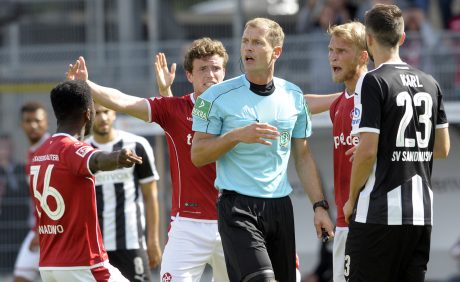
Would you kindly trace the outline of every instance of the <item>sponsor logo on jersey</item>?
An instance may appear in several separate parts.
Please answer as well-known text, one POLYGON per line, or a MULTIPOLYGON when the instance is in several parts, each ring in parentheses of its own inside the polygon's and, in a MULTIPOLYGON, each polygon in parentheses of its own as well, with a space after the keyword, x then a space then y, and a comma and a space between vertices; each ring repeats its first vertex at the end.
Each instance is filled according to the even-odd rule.
POLYGON ((162 277, 162 282, 168 282, 172 281, 172 276, 171 274, 167 272, 168 273, 164 273, 162 277))
POLYGON ((359 141, 359 139, 357 136, 353 136, 349 135, 345 136, 343 132, 338 136, 334 136, 334 145, 336 149, 340 146, 338 145, 349 146, 354 146, 358 145, 359 141))
POLYGON ((211 109, 211 104, 210 102, 205 100, 200 97, 199 97, 196 102, 192 112, 192 115, 203 120, 207 121, 209 116, 209 113, 211 109))
POLYGON ((94 149, 90 146, 82 146, 84 147, 80 147, 75 153, 79 156, 83 158, 87 153, 93 150, 94 149))

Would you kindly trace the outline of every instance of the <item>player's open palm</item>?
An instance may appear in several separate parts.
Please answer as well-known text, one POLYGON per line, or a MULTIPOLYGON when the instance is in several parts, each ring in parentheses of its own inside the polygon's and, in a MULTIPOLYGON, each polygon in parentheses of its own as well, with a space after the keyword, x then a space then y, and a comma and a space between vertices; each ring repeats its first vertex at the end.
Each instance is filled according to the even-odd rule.
POLYGON ((239 130, 238 134, 240 142, 247 143, 258 143, 271 146, 271 142, 267 140, 275 140, 279 137, 279 133, 276 127, 266 123, 259 123, 257 122, 244 127, 237 129, 239 130))
POLYGON ((157 83, 160 91, 160 94, 165 93, 170 89, 171 85, 172 85, 175 78, 176 65, 174 62, 171 66, 171 69, 169 70, 165 54, 163 53, 159 53, 156 55, 155 64, 155 70, 157 83))
POLYGON ((118 160, 118 166, 119 168, 126 167, 131 167, 136 164, 142 164, 142 157, 137 156, 134 151, 125 148, 119 151, 118 160))
POLYGON ((67 72, 66 73, 66 79, 69 80, 81 80, 85 81, 88 80, 88 73, 85 60, 81 55, 75 62, 74 64, 69 64, 69 67, 67 72))

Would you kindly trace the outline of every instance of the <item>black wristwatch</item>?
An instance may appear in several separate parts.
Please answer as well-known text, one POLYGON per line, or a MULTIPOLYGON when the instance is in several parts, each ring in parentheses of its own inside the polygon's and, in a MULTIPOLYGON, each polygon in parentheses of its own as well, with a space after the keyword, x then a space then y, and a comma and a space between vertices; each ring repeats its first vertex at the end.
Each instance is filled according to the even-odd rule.
POLYGON ((322 200, 320 201, 319 201, 313 204, 313 209, 314 213, 317 207, 321 207, 325 209, 326 210, 330 209, 329 208, 329 205, 327 201, 326 200, 322 200))

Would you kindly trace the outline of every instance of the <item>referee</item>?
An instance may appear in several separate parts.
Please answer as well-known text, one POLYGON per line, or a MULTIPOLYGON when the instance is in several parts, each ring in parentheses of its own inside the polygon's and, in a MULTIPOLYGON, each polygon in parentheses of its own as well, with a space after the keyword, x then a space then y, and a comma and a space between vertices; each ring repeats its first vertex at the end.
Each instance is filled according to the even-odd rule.
POLYGON ((322 227, 333 237, 333 225, 328 214, 315 163, 309 148, 307 140, 311 133, 311 123, 302 92, 296 85, 274 76, 274 64, 281 54, 284 37, 284 33, 278 23, 264 18, 255 18, 246 23, 241 43, 241 59, 246 73, 233 79, 228 80, 211 87, 198 98, 193 109, 193 129, 195 133, 193 140, 191 156, 194 164, 200 166, 216 161, 217 175, 215 185, 221 192, 218 202, 218 224, 223 246, 229 279, 233 282, 246 281, 296 281, 295 244, 293 209, 289 195, 292 189, 287 180, 287 166, 291 150, 294 157, 299 178, 315 207, 315 224, 319 236, 322 227))

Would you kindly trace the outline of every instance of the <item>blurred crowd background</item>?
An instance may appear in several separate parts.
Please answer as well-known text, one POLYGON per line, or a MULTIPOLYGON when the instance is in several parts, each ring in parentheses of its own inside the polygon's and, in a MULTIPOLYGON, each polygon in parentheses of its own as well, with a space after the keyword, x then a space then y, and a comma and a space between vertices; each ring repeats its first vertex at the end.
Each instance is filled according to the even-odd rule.
MULTIPOLYGON (((81 55, 86 58, 91 80, 140 97, 158 96, 153 67, 154 56, 158 52, 165 52, 169 63, 175 62, 181 66, 185 49, 192 40, 205 36, 222 40, 230 55, 226 78, 230 78, 242 72, 239 60, 240 37, 245 20, 256 16, 269 17, 279 22, 287 34, 282 57, 277 63, 276 75, 296 83, 307 93, 330 93, 344 90, 343 86, 332 82, 327 58, 329 38, 325 31, 330 24, 340 24, 355 19, 363 20, 365 11, 377 2, 397 4, 404 11, 407 39, 401 50, 402 57, 408 63, 434 75, 443 89, 451 131, 453 149, 448 161, 435 165, 434 183, 440 199, 434 211, 441 213, 439 229, 433 228, 433 248, 441 253, 433 256, 432 263, 435 267, 427 276, 434 281, 442 281, 454 275, 457 270, 454 258, 449 258, 449 249, 460 235, 460 227, 458 223, 459 208, 455 198, 460 199, 460 179, 458 173, 460 162, 458 150, 460 113, 460 0, 217 0, 0 0, 0 136, 6 136, 0 139, 0 274, 11 274, 18 248, 29 228, 27 218, 29 210, 28 191, 21 168, 24 162, 28 144, 23 132, 19 128, 19 110, 23 102, 37 100, 48 106, 51 132, 56 128, 49 101, 49 90, 58 82, 64 79, 68 65, 81 55)), ((129 119, 120 115, 118 127, 146 136, 154 147, 157 165, 162 177, 160 183, 163 241, 166 237, 169 210, 170 184, 167 152, 164 137, 158 127, 129 119)), ((297 191, 292 197, 298 197, 296 212, 306 214, 297 225, 299 252, 303 272, 310 272, 319 258, 319 244, 315 240, 310 219, 311 209, 304 195, 297 191)), ((312 142, 326 189, 332 194, 332 149, 328 116, 324 115, 314 119, 317 136, 312 142)), ((184 95, 192 91, 183 69, 178 67, 173 88, 174 95, 184 95)))

